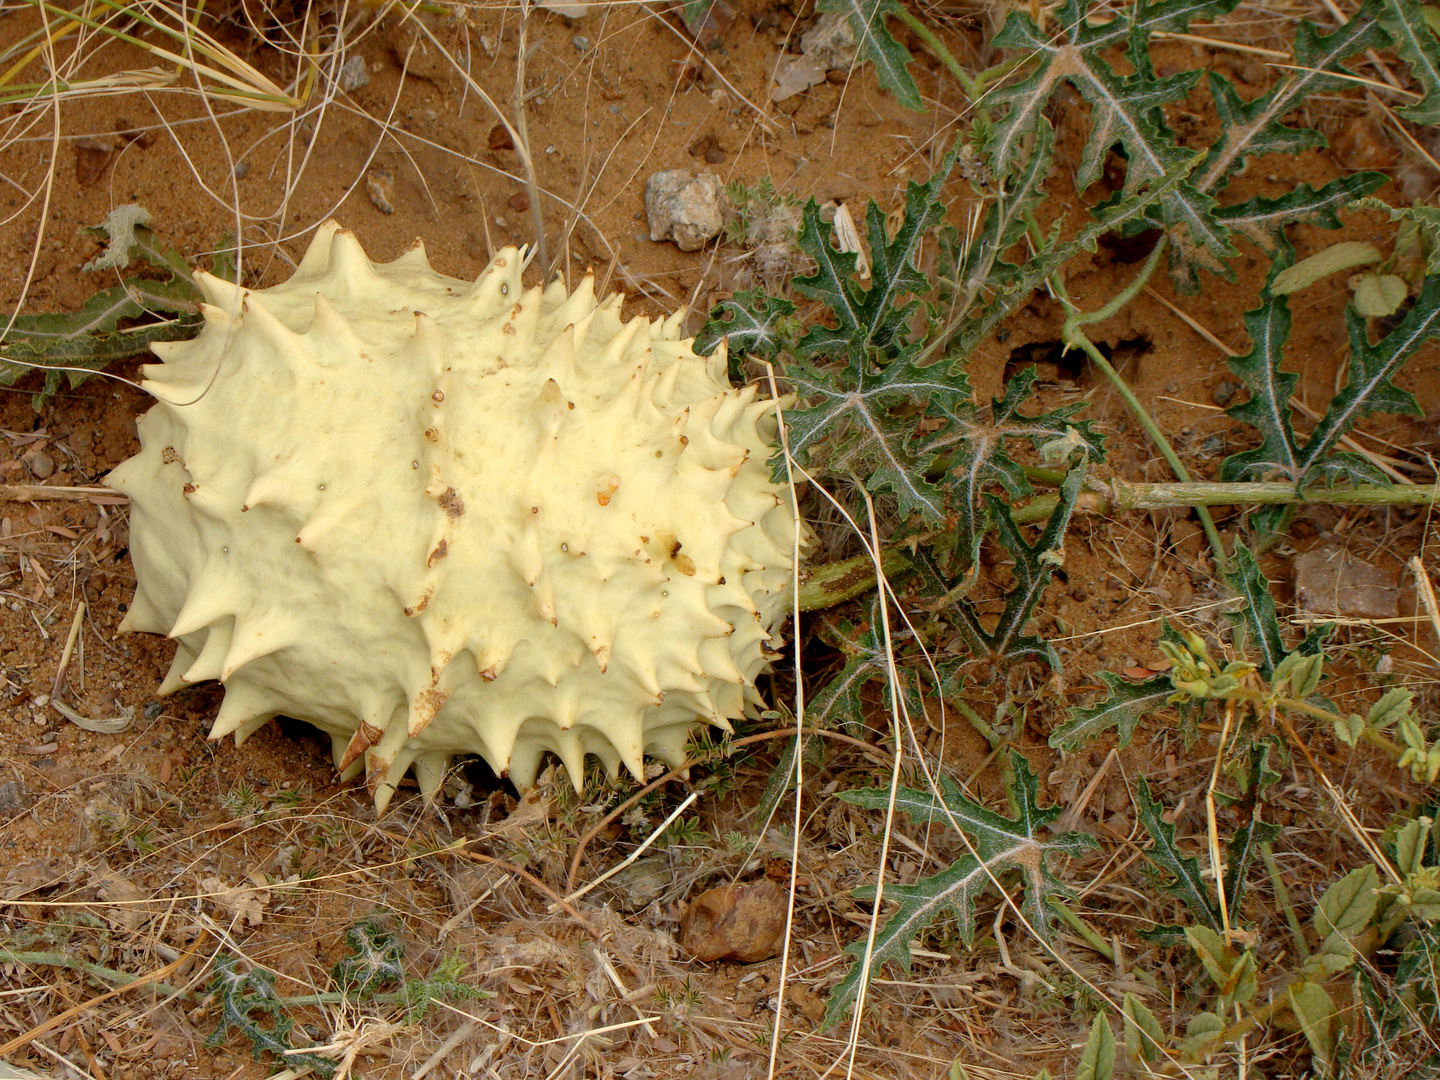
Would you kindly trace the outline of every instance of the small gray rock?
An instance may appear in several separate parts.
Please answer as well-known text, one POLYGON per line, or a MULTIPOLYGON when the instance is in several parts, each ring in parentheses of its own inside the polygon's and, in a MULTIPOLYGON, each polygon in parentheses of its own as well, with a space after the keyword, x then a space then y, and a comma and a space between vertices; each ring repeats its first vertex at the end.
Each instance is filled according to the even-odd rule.
POLYGON ((1325 543, 1294 558, 1296 604, 1305 612, 1355 618, 1393 618, 1399 615, 1399 591, 1396 575, 1356 558, 1340 545, 1325 543))
POLYGON ((721 183, 714 174, 703 172, 697 176, 691 170, 669 170, 653 174, 647 182, 645 201, 651 241, 672 239, 682 251, 697 251, 721 231, 723 224, 720 207, 721 183))
POLYGON ((847 15, 837 12, 828 12, 821 15, 810 29, 801 37, 801 53, 823 69, 849 69, 855 62, 857 43, 847 15))
POLYGON ((610 901, 617 910, 629 913, 640 911, 656 900, 675 884, 675 874, 666 855, 653 855, 642 858, 613 875, 607 883, 610 901))
POLYGON ((53 475, 56 470, 56 463, 53 457, 44 451, 39 451, 28 459, 29 470, 36 479, 43 480, 53 475))
POLYGON ((1216 405, 1223 407, 1228 406, 1240 388, 1239 384, 1229 380, 1222 380, 1212 392, 1212 399, 1216 405))
POLYGON ((363 56, 352 56, 344 62, 339 72, 338 83, 340 90, 347 93, 353 92, 366 86, 370 81, 370 73, 368 64, 363 56))
POLYGON ((589 38, 578 34, 571 38, 572 45, 579 53, 587 53, 592 47, 592 43, 589 38))
POLYGON ((6 812, 20 807, 25 801, 25 788, 23 782, 16 780, 11 780, 0 783, 0 812, 6 812))

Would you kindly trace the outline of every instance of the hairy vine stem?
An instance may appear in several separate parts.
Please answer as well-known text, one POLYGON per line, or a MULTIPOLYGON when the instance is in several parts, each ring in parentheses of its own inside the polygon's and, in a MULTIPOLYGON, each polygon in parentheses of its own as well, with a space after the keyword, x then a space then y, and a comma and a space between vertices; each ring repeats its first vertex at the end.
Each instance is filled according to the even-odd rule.
MULTIPOLYGON (((1297 491, 1294 484, 1279 482, 1228 483, 1196 481, 1147 483, 1134 483, 1118 480, 1092 483, 1092 489, 1081 494, 1073 510, 1075 514, 1111 515, 1126 511, 1195 507, 1312 503, 1329 505, 1426 506, 1440 503, 1440 484, 1402 487, 1364 486, 1297 491)), ((873 563, 868 554, 812 567, 802 582, 800 592, 801 611, 821 610, 863 595, 875 586, 873 563)), ((1047 520, 1059 502, 1059 496, 1044 494, 1011 511, 1016 524, 1031 524, 1047 520)), ((888 575, 909 568, 911 562, 902 549, 892 546, 882 554, 882 566, 888 575)), ((1026 470, 1032 480, 1049 480, 1049 470, 1026 470)))

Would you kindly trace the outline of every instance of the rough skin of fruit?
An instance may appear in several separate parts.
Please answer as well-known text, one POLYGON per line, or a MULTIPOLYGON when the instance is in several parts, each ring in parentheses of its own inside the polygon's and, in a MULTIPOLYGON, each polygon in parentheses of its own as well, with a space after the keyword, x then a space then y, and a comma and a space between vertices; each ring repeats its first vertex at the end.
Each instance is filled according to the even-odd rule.
POLYGON ((303 719, 332 735, 336 765, 347 776, 363 770, 380 811, 408 769, 433 798, 454 755, 476 753, 523 788, 532 784, 545 751, 557 753, 578 787, 588 754, 642 776, 645 753, 676 764, 697 724, 725 727, 759 701, 753 683, 772 658, 772 632, 785 610, 798 528, 788 495, 769 480, 776 403, 728 386, 724 350, 702 359, 680 335, 681 318, 621 320, 619 295, 597 303, 588 274, 570 295, 560 283, 523 290, 521 252, 505 248, 473 284, 434 273, 419 245, 389 264, 371 264, 351 232, 324 225, 291 279, 271 289, 249 290, 200 273, 206 324, 196 340, 154 346, 163 363, 145 368, 145 387, 159 402, 138 422, 142 449, 107 481, 132 499, 131 551, 139 584, 122 629, 169 634, 179 645, 161 693, 217 678, 227 691, 210 736, 243 739, 279 714, 303 719))

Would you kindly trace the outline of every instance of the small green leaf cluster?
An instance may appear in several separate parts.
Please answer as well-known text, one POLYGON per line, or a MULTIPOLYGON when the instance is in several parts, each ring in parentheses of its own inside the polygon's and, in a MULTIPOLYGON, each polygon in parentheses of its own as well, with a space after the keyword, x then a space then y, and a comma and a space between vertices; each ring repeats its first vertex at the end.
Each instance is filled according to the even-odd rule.
POLYGON ((1358 713, 1336 718, 1332 725, 1336 738, 1353 748, 1367 735, 1372 739, 1394 727, 1399 738, 1402 751, 1397 761, 1397 767, 1408 769, 1416 782, 1430 784, 1440 777, 1440 740, 1428 740, 1425 731, 1413 710, 1414 693, 1404 688, 1398 687, 1391 689, 1372 705, 1363 718, 1358 713))
POLYGON ((282 999, 275 994, 275 974, 256 965, 242 969, 239 957, 224 952, 217 957, 208 993, 220 1010, 216 1028, 207 1039, 207 1046, 220 1046, 233 1034, 249 1040, 256 1061, 268 1053, 295 1069, 309 1068, 322 1078, 333 1075, 338 1062, 326 1054, 295 1047, 291 1038, 294 1028, 293 1009, 322 1004, 394 1003, 404 1010, 406 1023, 418 1023, 437 1000, 473 1000, 490 995, 465 982, 466 964, 455 954, 442 960, 427 978, 407 977, 403 941, 375 915, 358 921, 344 933, 348 953, 331 968, 332 993, 282 999))

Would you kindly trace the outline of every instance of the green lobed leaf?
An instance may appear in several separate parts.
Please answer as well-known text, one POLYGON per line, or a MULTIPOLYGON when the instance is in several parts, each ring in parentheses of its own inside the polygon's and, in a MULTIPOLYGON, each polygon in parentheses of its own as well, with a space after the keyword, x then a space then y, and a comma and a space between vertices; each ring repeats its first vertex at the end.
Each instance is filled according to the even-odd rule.
POLYGON ((924 104, 918 89, 906 66, 914 61, 909 51, 891 36, 884 19, 898 6, 898 0, 817 0, 816 11, 844 14, 858 44, 859 55, 873 64, 881 87, 889 91, 904 107, 923 112, 924 104))
POLYGON ((1367 0, 1359 14, 1375 19, 1388 35, 1393 48, 1409 66, 1411 73, 1423 88, 1424 95, 1420 101, 1397 109, 1397 113, 1411 123, 1429 126, 1440 125, 1440 43, 1428 25, 1417 0, 1367 0))
POLYGON ((1159 675, 1141 682, 1135 682, 1107 671, 1097 673, 1110 692, 1106 698, 1092 706, 1072 708, 1067 722, 1053 731, 1048 744, 1056 749, 1077 750, 1113 727, 1117 730, 1117 745, 1121 750, 1127 746, 1141 717, 1146 713, 1164 706, 1176 690, 1168 675, 1159 675))
POLYGON ((1165 1034, 1154 1014, 1133 992, 1127 991, 1122 1002, 1122 1014, 1124 1022, 1124 1039, 1128 1052, 1134 1060, 1148 1065, 1157 1061, 1165 1044, 1165 1034))
POLYGON ((1330 275, 1360 266, 1374 265, 1382 260, 1382 253, 1373 244, 1351 241, 1332 244, 1313 255, 1285 268, 1275 276, 1270 286, 1271 295, 1287 295, 1304 289, 1330 275))
POLYGON ((1266 92, 1245 103, 1226 80, 1215 72, 1209 72, 1208 84, 1219 115, 1219 135, 1195 177, 1196 187, 1205 192, 1219 192, 1249 157, 1265 154, 1295 154, 1307 148, 1325 145, 1324 135, 1314 130, 1284 126, 1281 121, 1315 95, 1353 87, 1354 83, 1342 61, 1386 44, 1384 33, 1362 6, 1361 11, 1327 35, 1305 19, 1297 22, 1293 46, 1293 62, 1266 92))
POLYGON ((903 517, 917 512, 931 522, 945 519, 944 492, 926 477, 936 454, 916 438, 920 419, 955 414, 971 394, 964 374, 948 372, 943 364, 922 363, 919 324, 926 323, 926 311, 917 297, 929 291, 929 279, 916 268, 922 243, 946 213, 937 196, 959 152, 959 141, 926 184, 909 184, 905 216, 893 239, 886 241, 885 216, 873 202, 867 213, 872 271, 868 288, 855 281, 856 256, 833 245, 833 227, 823 222, 813 198, 806 206, 797 245, 815 262, 815 273, 792 281, 797 292, 824 305, 829 322, 816 322, 793 347, 783 376, 799 400, 786 415, 792 453, 804 464, 815 453, 831 470, 866 475, 870 491, 894 491, 903 517))
POLYGON ((1152 840, 1152 846, 1145 851, 1145 857, 1170 876, 1160 887, 1180 899, 1203 927, 1220 934, 1224 930, 1223 921, 1211 898, 1196 858, 1182 853, 1175 842, 1175 825, 1162 820, 1163 805, 1152 797, 1148 783, 1144 777, 1137 777, 1135 802, 1138 819, 1152 840))
MULTIPOLYGON (((1171 175, 1142 185, 1134 192, 1092 208, 1090 220, 1068 239, 1060 240, 1058 232, 1052 235, 1038 251, 1027 251, 1022 261, 1013 265, 995 257, 988 276, 981 284, 991 299, 964 318, 958 329, 944 339, 945 348, 951 355, 961 358, 969 356, 1018 305, 1028 301, 1053 273, 1079 253, 1095 251, 1101 237, 1113 232, 1125 232, 1130 226, 1149 227, 1151 211, 1171 194, 1186 184, 1189 173, 1203 156, 1203 152, 1187 155, 1187 160, 1171 175)), ((1048 134, 1050 130, 1047 124, 1036 131, 1048 134)), ((987 265, 978 254, 977 265, 987 265)), ((968 279, 974 281, 974 269, 968 279)))
MULTIPOLYGON (((901 787, 895 794, 895 807, 920 825, 949 825, 965 833, 975 853, 962 855, 951 867, 911 885, 889 885, 884 890, 884 899, 897 903, 897 909, 876 934, 871 955, 871 972, 877 972, 888 961, 910 970, 908 944, 938 918, 951 912, 957 917, 960 934, 967 948, 973 944, 976 902, 994 877, 1009 871, 1018 871, 1024 896, 1020 908, 1034 930, 1048 939, 1056 915, 1051 897, 1069 892, 1049 868, 1054 857, 1080 855, 1096 846, 1092 838, 1074 831, 1051 836, 1046 826, 1063 812, 1059 807, 1038 806, 1038 780, 1025 757, 1012 749, 1009 754, 1013 778, 1011 793, 1018 816, 1008 819, 969 798, 944 774, 939 777, 940 794, 901 787)), ((856 962, 830 995, 823 1027, 830 1028, 844 1015, 858 995, 862 968, 856 962)), ((867 809, 885 809, 891 803, 888 789, 854 789, 837 794, 842 800, 867 809)), ((846 947, 845 953, 858 958, 865 954, 866 943, 863 938, 846 947)), ((856 890, 857 898, 874 898, 875 887, 856 890)))
POLYGON ((814 726, 854 732, 867 726, 861 690, 871 681, 888 679, 890 665, 882 634, 882 621, 873 598, 866 619, 857 624, 842 620, 837 626, 822 631, 822 637, 846 655, 846 662, 842 670, 830 679, 806 704, 806 720, 814 726))
POLYGON ((1058 670, 1059 661, 1052 644, 1027 631, 1036 605, 1057 567, 1063 562, 1063 542, 1075 504, 1082 490, 1086 471, 1083 461, 1071 467, 1060 487, 1058 502, 1034 544, 1025 539, 1005 503, 987 492, 984 498, 996 527, 998 541, 1015 559, 1012 570, 1014 581, 999 616, 992 619, 967 597, 957 597, 947 610, 962 637, 975 655, 994 662, 1041 661, 1058 670))
POLYGON ((1338 1018, 1338 1011, 1328 992, 1320 984, 1306 981, 1289 987, 1287 994, 1290 1005, 1299 1023, 1322 1076, 1326 1070, 1335 1048, 1335 1024, 1338 1018))
POLYGON ((1322 941, 1334 932, 1348 938, 1352 938, 1368 926, 1376 911, 1380 884, 1377 872, 1373 865, 1368 864, 1347 874, 1328 889, 1321 899, 1313 918, 1314 927, 1322 941))

